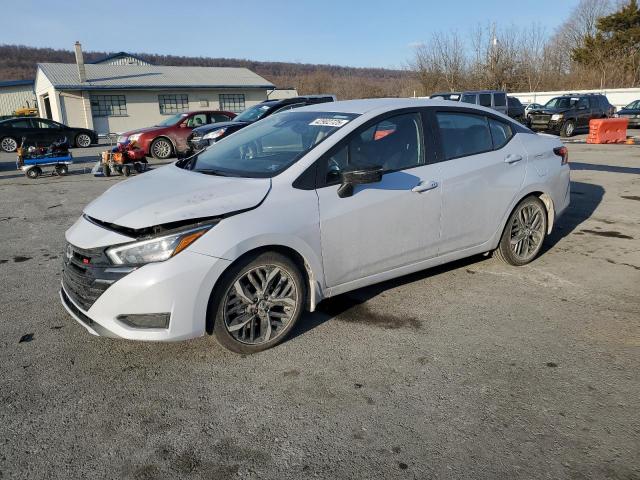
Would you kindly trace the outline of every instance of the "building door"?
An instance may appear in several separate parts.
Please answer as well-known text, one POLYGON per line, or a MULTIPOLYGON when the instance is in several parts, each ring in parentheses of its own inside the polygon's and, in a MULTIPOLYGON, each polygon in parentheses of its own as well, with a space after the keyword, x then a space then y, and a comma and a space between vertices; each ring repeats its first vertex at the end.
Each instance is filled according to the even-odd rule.
POLYGON ((48 95, 47 95, 43 97, 43 101, 45 110, 45 117, 48 119, 52 119, 52 114, 50 100, 48 95))

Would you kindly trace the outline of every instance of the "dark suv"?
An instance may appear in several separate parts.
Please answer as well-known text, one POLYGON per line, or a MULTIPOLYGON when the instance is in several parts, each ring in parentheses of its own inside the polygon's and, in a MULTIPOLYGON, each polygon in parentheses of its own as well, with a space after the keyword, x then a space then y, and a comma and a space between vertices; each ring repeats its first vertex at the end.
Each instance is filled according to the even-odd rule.
POLYGON ((530 129, 540 131, 550 131, 554 133, 558 133, 563 137, 570 137, 579 129, 588 129, 590 119, 611 118, 615 112, 615 107, 609 103, 608 99, 603 94, 567 94, 553 98, 541 108, 529 113, 530 129))
POLYGON ((195 128, 187 139, 188 149, 185 156, 188 156, 199 151, 237 131, 257 121, 275 113, 304 106, 335 101, 337 99, 332 95, 309 95, 277 100, 266 100, 258 104, 248 108, 241 113, 230 122, 220 122, 195 128))

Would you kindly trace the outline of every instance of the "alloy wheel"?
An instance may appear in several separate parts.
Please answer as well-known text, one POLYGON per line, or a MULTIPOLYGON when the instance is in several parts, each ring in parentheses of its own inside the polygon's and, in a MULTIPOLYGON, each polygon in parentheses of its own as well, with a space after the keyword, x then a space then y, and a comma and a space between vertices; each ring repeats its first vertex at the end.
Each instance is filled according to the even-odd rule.
POLYGON ((3 151, 8 152, 12 152, 16 150, 17 148, 17 143, 13 138, 9 137, 4 137, 0 143, 0 147, 3 151))
POLYGON ((511 228, 510 245, 512 250, 516 257, 522 261, 528 261, 538 253, 544 238, 544 229, 545 225, 543 220, 545 213, 539 205, 529 203, 521 206, 514 216, 511 228))
POLYGON ((79 147, 85 148, 91 145, 91 138, 86 134, 79 134, 76 139, 76 142, 79 147))
POLYGON ((272 341, 283 333, 296 314, 299 293, 292 276, 283 267, 275 265, 261 265, 241 274, 230 287, 224 299, 223 312, 225 327, 235 340, 242 343, 256 345, 272 341))
POLYGON ((168 158, 171 153, 171 144, 165 140, 161 139, 155 141, 153 145, 153 153, 155 157, 162 159, 168 158))

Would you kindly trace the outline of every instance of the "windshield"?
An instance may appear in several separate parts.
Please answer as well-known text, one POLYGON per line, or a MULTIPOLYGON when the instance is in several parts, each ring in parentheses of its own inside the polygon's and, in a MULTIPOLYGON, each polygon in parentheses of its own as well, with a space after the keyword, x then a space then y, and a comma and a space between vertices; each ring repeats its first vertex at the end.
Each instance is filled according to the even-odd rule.
POLYGON ((558 109, 565 108, 571 108, 577 105, 579 98, 573 97, 556 97, 547 102, 545 105, 546 108, 558 109))
POLYGON ((247 109, 234 118, 234 121, 243 122, 254 122, 262 118, 270 108, 270 104, 258 104, 247 109))
POLYGON ((286 111, 271 116, 239 131, 220 141, 191 159, 183 168, 187 168, 204 173, 227 176, 254 177, 272 177, 283 171, 326 138, 358 115, 352 114, 325 112, 306 112, 286 111))
POLYGON ((183 113, 184 114, 179 114, 173 115, 167 118, 161 122, 155 125, 158 126, 172 126, 176 124, 185 117, 188 115, 183 113))
POLYGON ((635 100, 637 101, 632 102, 623 108, 628 109, 640 109, 640 100, 635 100))

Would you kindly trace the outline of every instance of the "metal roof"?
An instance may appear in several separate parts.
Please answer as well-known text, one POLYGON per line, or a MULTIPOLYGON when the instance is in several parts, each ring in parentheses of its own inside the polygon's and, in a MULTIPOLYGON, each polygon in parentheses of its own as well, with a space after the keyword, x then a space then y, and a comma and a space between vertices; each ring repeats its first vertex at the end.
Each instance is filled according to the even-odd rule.
POLYGON ((159 66, 145 65, 85 64, 87 81, 82 83, 79 81, 77 65, 73 63, 68 64, 58 63, 39 63, 38 67, 54 86, 60 90, 148 89, 159 88, 265 88, 272 89, 275 85, 246 68, 214 67, 159 66))

